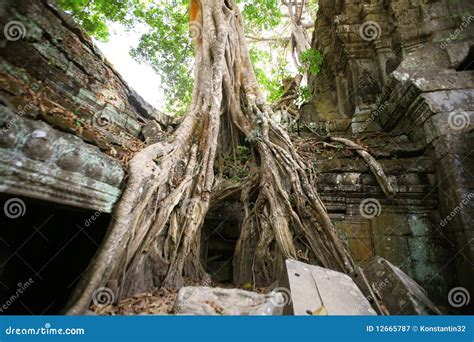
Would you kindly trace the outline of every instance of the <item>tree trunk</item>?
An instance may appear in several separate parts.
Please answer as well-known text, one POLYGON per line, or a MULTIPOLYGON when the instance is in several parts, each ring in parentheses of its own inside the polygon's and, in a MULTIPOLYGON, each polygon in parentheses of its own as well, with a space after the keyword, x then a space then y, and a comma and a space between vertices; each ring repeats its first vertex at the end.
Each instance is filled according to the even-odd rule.
POLYGON ((311 48, 311 44, 310 39, 306 30, 306 27, 302 21, 302 17, 306 6, 307 5, 306 0, 282 0, 282 3, 287 7, 291 25, 292 37, 291 35, 292 52, 292 56, 296 67, 301 67, 301 54, 311 48))
POLYGON ((234 281, 267 284, 277 279, 285 258, 302 260, 345 272, 352 272, 353 262, 339 239, 315 188, 311 170, 297 154, 286 131, 272 120, 272 110, 260 92, 248 54, 241 15, 234 0, 208 0, 201 2, 200 11, 191 25, 195 44, 195 84, 190 109, 171 141, 151 145, 140 152, 130 161, 130 177, 121 199, 115 210, 106 238, 70 300, 65 312, 78 315, 88 308, 95 290, 106 285, 116 290, 117 299, 159 287, 181 287, 186 277, 203 283, 209 280, 200 262, 200 236, 205 216, 210 206, 232 192, 239 191, 244 211, 244 217, 234 259, 234 281), (244 175, 237 185, 224 177, 228 169, 239 163, 239 149, 245 145, 250 152, 243 165, 244 175))

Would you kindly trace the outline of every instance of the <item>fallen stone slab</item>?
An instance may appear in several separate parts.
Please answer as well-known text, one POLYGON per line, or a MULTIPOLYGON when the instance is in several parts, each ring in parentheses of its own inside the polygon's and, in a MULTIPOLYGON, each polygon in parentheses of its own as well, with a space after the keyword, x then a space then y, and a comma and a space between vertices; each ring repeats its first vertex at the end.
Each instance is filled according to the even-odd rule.
POLYGON ((263 294, 237 289, 231 289, 189 286, 181 288, 176 299, 174 308, 176 314, 189 315, 281 315, 281 306, 282 300, 281 295, 277 293, 263 294))
POLYGON ((394 315, 427 315, 442 314, 436 306, 428 297, 426 291, 417 283, 399 268, 394 265, 382 257, 377 257, 363 270, 367 277, 378 302, 385 312, 385 314, 394 315))
POLYGON ((277 287, 273 291, 284 295, 285 303, 283 310, 283 315, 376 315, 368 300, 350 277, 346 274, 321 267, 308 264, 290 259, 285 260, 286 269, 277 287))

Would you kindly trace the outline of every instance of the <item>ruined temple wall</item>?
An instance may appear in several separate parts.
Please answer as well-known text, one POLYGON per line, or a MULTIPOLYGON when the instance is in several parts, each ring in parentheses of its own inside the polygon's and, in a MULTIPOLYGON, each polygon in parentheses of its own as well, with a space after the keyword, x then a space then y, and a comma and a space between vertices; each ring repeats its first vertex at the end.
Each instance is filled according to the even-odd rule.
MULTIPOLYGON (((352 117, 359 113, 375 109, 377 100, 390 76, 411 53, 432 43, 437 46, 419 62, 423 64, 418 70, 437 68, 441 63, 446 69, 446 47, 454 42, 467 41, 472 37, 472 4, 466 1, 437 1, 426 3, 422 1, 341 1, 325 0, 319 2, 319 8, 311 47, 323 54, 324 63, 319 74, 310 78, 309 83, 313 93, 313 104, 319 117, 329 119, 352 117)), ((466 52, 456 51, 458 60, 466 52)))
POLYGON ((2 193, 27 196, 53 202, 106 212, 110 212, 120 194, 125 173, 123 168, 131 153, 145 145, 143 129, 152 126, 159 131, 168 125, 168 117, 147 104, 122 78, 107 61, 87 35, 52 2, 40 0, 13 0, 0 2, 0 21, 2 30, 0 40, 0 189, 2 193))
POLYGON ((309 79, 313 95, 312 103, 304 108, 303 118, 320 133, 346 136, 359 141, 379 160, 399 194, 394 201, 387 200, 375 186, 370 189, 371 177, 359 162, 350 161, 345 155, 332 156, 328 159, 317 157, 315 163, 321 165, 320 188, 341 232, 347 235, 349 246, 360 262, 377 254, 385 257, 401 267, 441 300, 446 300, 449 289, 461 285, 474 294, 473 222, 474 212, 473 126, 474 92, 474 10, 472 1, 374 1, 366 2, 352 1, 321 1, 311 48, 323 53, 324 62, 320 74, 309 79), (368 219, 362 216, 359 205, 366 199, 377 199, 380 215, 368 219), (397 159, 400 166, 399 171, 390 170, 389 160, 397 159))
POLYGON ((51 2, 44 0, 1 0, 0 5, 0 250, 0 303, 6 303, 2 314, 57 314, 65 304, 71 292, 86 269, 106 233, 113 207, 118 200, 125 184, 127 162, 133 153, 147 144, 146 137, 151 132, 157 140, 169 126, 167 117, 149 105, 136 94, 106 60, 87 35, 51 2), (18 294, 18 286, 28 281, 32 285, 15 301, 11 301, 12 295, 18 294))

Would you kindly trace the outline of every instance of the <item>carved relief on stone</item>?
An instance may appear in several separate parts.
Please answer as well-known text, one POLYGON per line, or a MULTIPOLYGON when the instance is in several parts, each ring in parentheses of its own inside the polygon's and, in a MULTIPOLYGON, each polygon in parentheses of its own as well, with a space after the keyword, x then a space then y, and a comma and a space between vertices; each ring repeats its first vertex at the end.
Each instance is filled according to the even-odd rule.
POLYGON ((119 161, 104 154, 95 146, 87 144, 78 137, 52 128, 44 122, 21 117, 18 113, 14 113, 6 107, 0 106, 0 188, 1 192, 26 196, 78 207, 92 209, 104 212, 110 212, 121 191, 120 187, 124 177, 124 172, 119 161))

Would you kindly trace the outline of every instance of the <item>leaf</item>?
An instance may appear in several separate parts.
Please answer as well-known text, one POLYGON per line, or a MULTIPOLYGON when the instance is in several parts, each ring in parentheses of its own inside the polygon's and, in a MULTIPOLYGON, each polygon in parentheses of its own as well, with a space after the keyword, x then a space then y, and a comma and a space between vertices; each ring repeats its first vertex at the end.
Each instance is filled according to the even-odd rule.
POLYGON ((314 311, 313 310, 313 315, 325 316, 329 315, 328 314, 327 310, 324 305, 322 307, 314 311))
POLYGON ((320 70, 320 67, 323 62, 323 58, 320 52, 316 50, 312 49, 309 49, 301 53, 300 59, 301 57, 301 62, 305 65, 310 74, 314 76, 318 74, 320 70))

